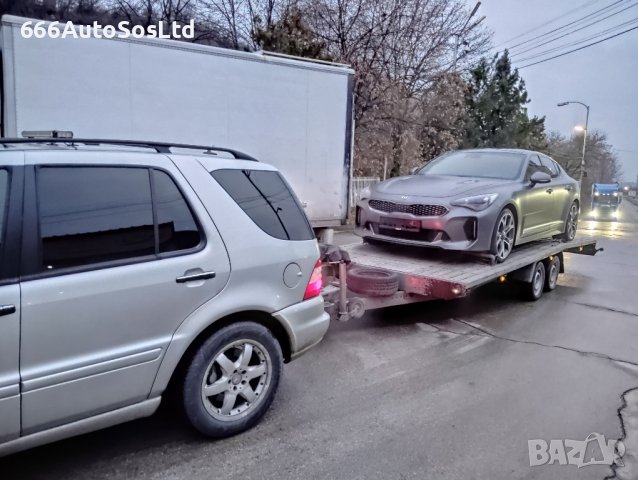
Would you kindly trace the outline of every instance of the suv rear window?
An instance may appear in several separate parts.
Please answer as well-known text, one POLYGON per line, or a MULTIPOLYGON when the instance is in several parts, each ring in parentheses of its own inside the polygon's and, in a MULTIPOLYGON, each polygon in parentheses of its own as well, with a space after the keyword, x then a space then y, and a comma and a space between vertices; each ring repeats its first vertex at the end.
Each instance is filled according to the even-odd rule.
POLYGON ((280 174, 274 171, 223 169, 214 171, 211 174, 214 178, 253 221, 259 227, 268 234, 276 238, 286 240, 309 240, 314 238, 314 234, 307 219, 296 198, 280 174))

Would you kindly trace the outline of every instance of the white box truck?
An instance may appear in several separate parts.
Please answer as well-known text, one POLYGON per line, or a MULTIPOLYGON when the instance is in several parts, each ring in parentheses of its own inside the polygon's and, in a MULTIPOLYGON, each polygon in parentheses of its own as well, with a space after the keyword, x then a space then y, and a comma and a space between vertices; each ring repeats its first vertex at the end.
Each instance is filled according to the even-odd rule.
POLYGON ((23 131, 54 130, 72 131, 76 138, 91 138, 160 141, 227 147, 245 152, 281 170, 299 197, 314 228, 331 227, 345 223, 347 218, 352 152, 352 110, 353 70, 343 65, 270 54, 236 51, 184 42, 150 38, 23 38, 20 27, 30 19, 3 15, 1 28, 2 80, 2 137, 20 137, 23 131))

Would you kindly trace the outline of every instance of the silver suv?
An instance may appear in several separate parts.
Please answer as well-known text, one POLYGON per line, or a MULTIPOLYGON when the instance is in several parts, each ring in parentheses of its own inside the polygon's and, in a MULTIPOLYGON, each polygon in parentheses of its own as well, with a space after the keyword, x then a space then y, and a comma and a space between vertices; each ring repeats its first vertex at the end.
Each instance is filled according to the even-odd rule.
POLYGON ((238 433, 254 425, 271 405, 284 364, 319 342, 330 324, 321 294, 321 272, 317 242, 296 197, 276 169, 233 150, 165 144, 88 140, 0 140, 0 393, 0 455, 153 414, 170 382, 179 393, 186 415, 195 428, 207 436, 222 437, 238 433))

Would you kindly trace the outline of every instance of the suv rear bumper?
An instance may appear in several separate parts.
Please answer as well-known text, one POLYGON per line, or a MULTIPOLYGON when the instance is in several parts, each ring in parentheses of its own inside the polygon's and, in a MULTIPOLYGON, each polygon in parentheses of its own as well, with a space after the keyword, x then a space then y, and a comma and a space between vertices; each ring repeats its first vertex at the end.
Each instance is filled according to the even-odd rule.
POLYGON ((291 355, 291 360, 296 358, 320 342, 327 331, 329 326, 330 320, 329 314, 324 309, 324 302, 323 297, 320 296, 298 303, 274 313, 273 316, 283 325, 287 332, 290 339, 291 355))

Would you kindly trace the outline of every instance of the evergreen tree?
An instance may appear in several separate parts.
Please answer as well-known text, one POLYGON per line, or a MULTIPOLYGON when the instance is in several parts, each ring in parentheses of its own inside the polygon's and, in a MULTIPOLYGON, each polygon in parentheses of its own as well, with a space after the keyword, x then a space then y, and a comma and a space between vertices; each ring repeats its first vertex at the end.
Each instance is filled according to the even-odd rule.
POLYGON ((534 117, 530 119, 525 106, 530 100, 523 80, 516 69, 512 69, 507 50, 499 57, 495 56, 490 61, 484 57, 471 72, 467 97, 467 114, 463 144, 464 148, 485 147, 507 147, 514 148, 543 149, 546 144, 544 130, 544 117, 534 117))

